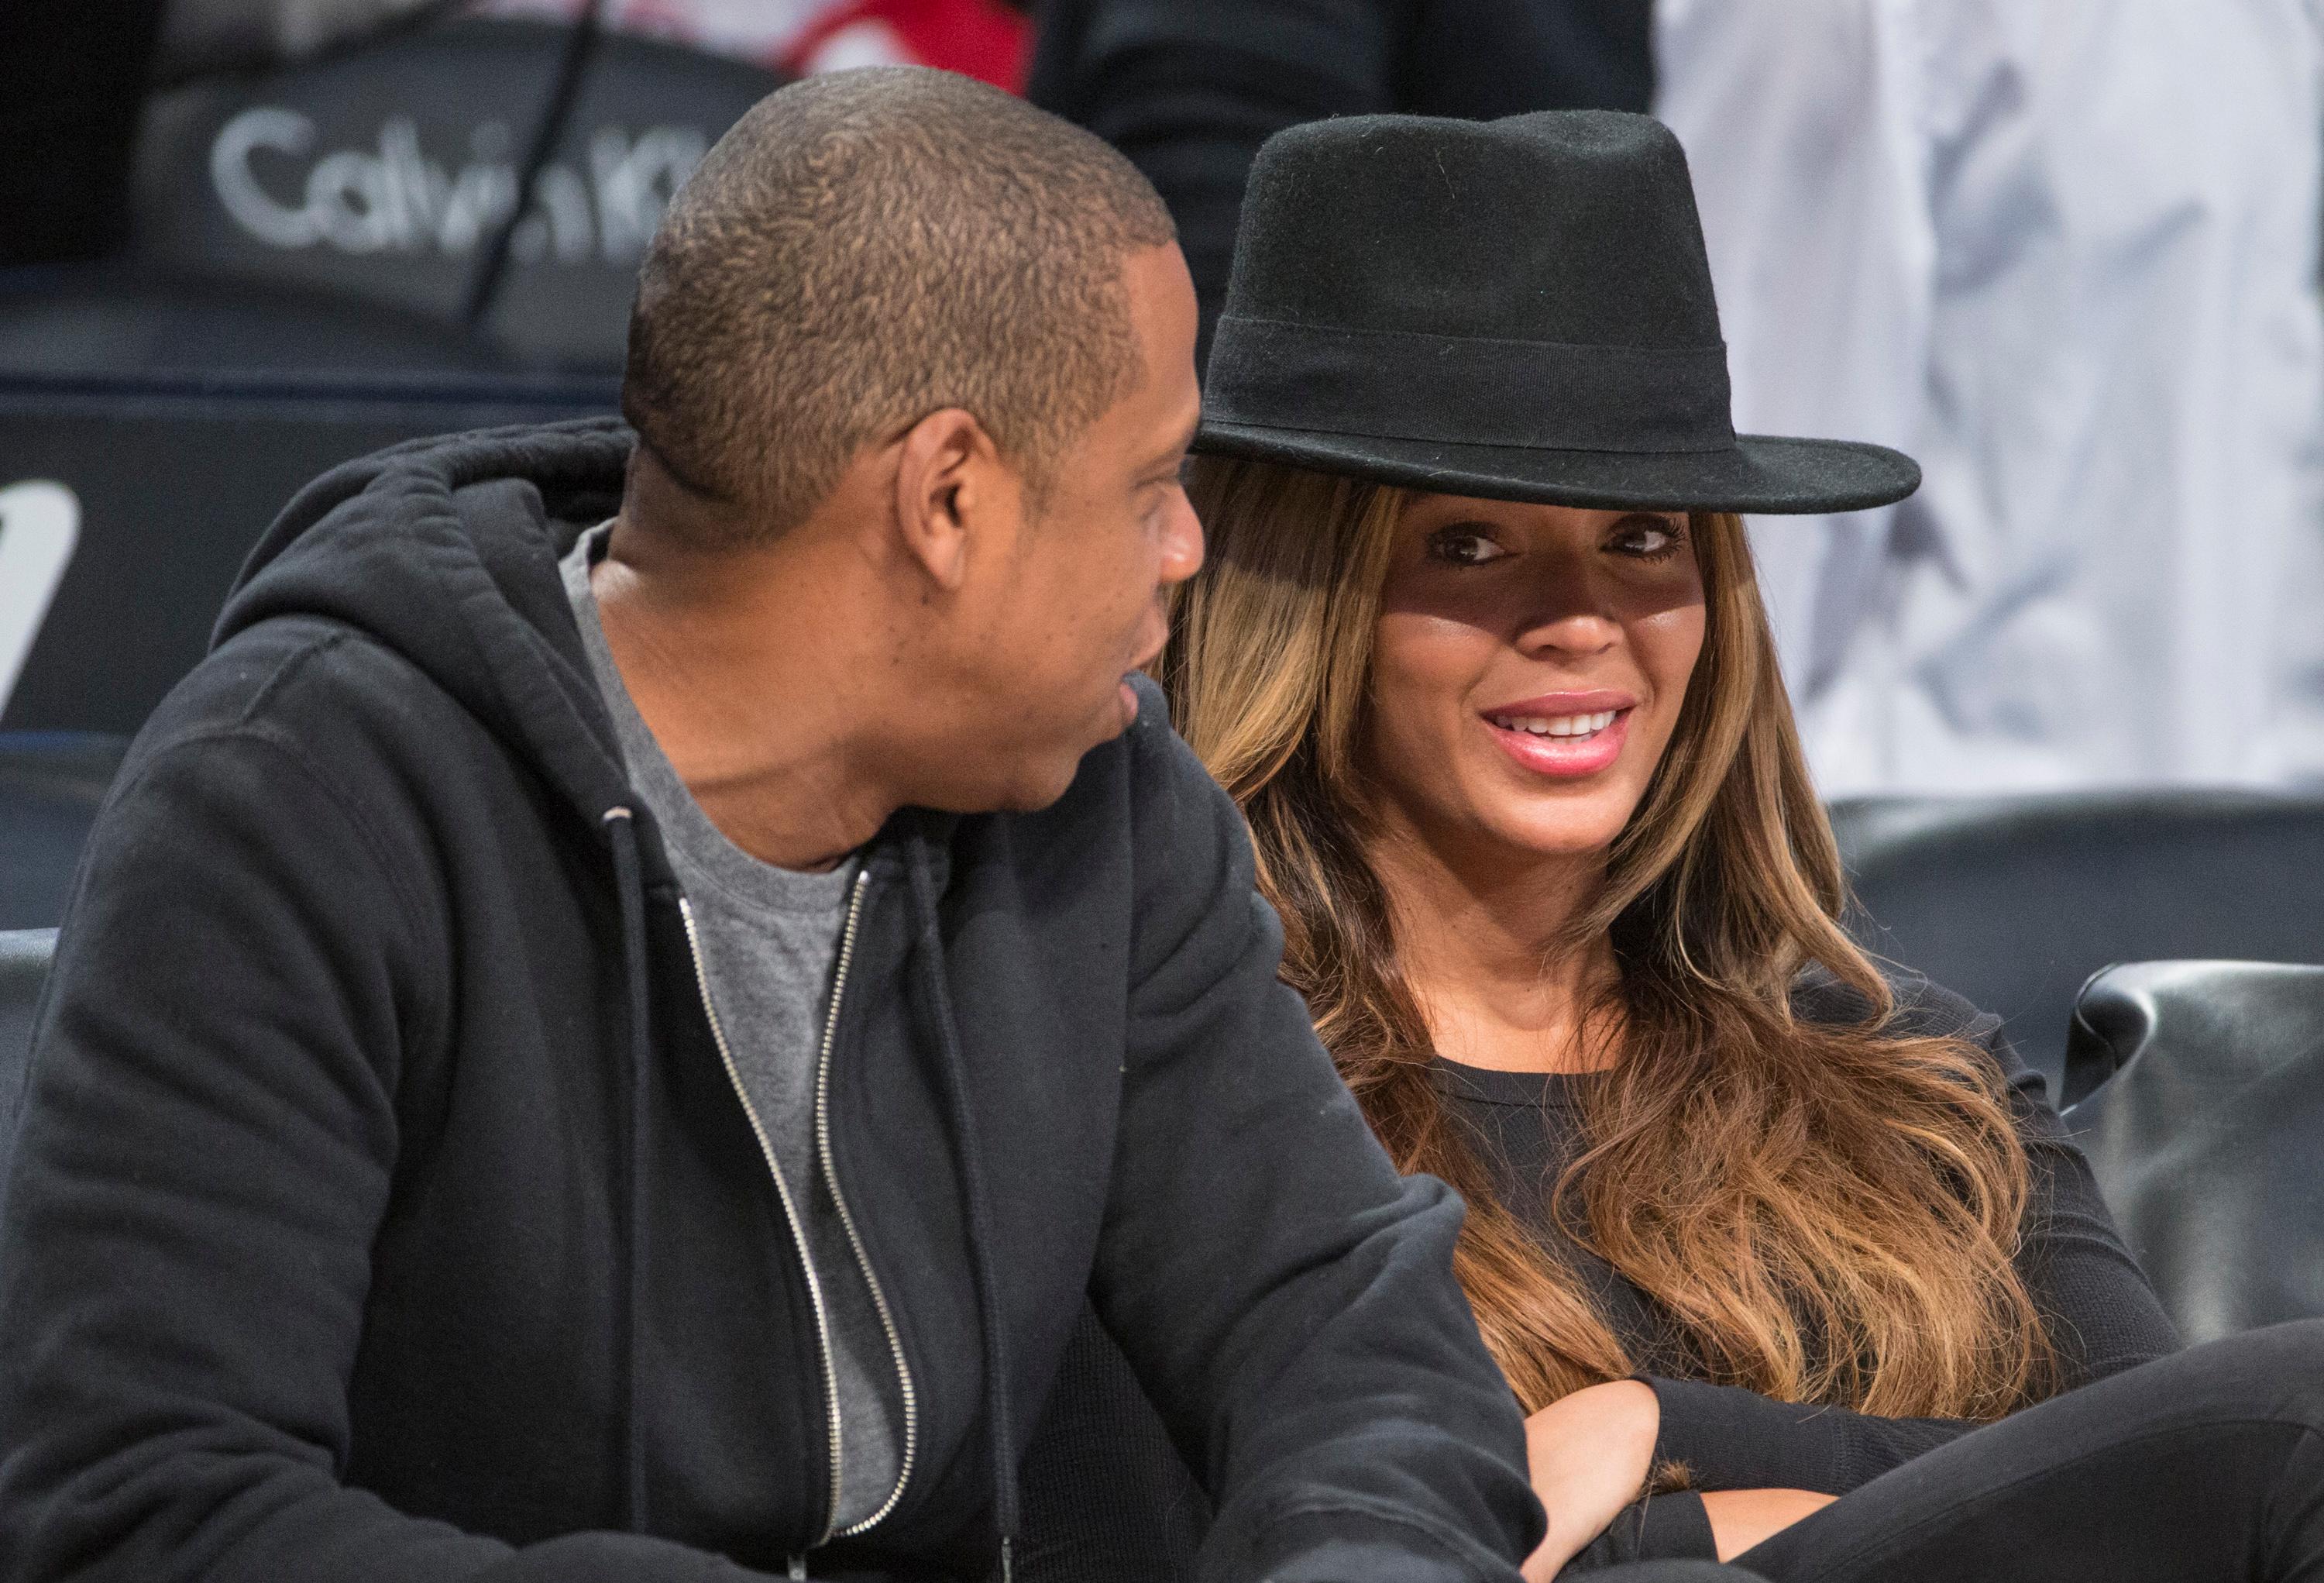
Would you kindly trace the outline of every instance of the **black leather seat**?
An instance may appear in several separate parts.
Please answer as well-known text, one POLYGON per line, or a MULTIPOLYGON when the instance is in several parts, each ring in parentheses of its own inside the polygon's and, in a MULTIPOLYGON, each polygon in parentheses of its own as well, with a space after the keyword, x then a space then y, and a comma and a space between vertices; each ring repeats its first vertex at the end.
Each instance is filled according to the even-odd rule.
POLYGON ((56 935, 53 930, 0 931, 0 1181, 5 1180, 14 1141, 32 1028, 32 1018, 53 955, 56 935))
POLYGON ((2324 1316, 2324 967, 2209 959, 2128 963, 2097 975, 2083 991, 2075 1011, 2069 1060, 2092 1093, 2065 1114, 2090 1160, 2107 1203, 2181 1331, 2192 1341, 2293 1319, 2324 1316))
POLYGON ((0 930, 51 928, 60 921, 71 881, 93 819, 125 751, 126 738, 90 733, 0 733, 0 930))
POLYGON ((2324 797, 2191 790, 1987 798, 1872 799, 1837 802, 1831 811, 1861 910, 1856 933, 1871 949, 1920 971, 2002 1017, 2025 1060, 2052 1078, 2052 1097, 2060 1097, 2065 1033, 2077 990, 2092 973, 2113 963, 2194 958, 2324 963, 2324 797))

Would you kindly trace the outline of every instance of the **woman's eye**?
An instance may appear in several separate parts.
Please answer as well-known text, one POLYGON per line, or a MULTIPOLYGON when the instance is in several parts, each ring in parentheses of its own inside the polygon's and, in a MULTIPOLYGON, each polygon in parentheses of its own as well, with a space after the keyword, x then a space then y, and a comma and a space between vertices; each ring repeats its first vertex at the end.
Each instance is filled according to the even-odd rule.
POLYGON ((1609 547, 1618 552, 1645 560, 1658 560, 1676 552, 1684 541, 1683 531, 1666 522, 1652 519, 1638 519, 1620 524, 1616 531, 1609 547))
POLYGON ((1482 532, 1474 529, 1448 528, 1431 534, 1426 543, 1430 559, 1455 566, 1474 566, 1502 558, 1507 552, 1482 532))

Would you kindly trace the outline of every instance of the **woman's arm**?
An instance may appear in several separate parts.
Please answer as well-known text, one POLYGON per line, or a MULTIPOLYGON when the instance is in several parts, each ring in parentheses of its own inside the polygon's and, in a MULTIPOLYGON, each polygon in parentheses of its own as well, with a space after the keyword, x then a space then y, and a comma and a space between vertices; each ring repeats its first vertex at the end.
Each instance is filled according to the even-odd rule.
POLYGON ((2114 1222, 2086 1159, 2045 1097, 2043 1077, 2025 1067, 1997 1027, 1982 1040, 2007 1076, 2021 1134, 2025 1138, 2034 1178, 2025 1240, 2015 1263, 2042 1314, 2059 1364, 2061 1390, 2074 1388, 2180 1350, 2184 1343, 2114 1222))
POLYGON ((1779 1402, 1742 1387, 1652 1377, 1644 1379, 1658 1401, 1661 1428, 1655 1449, 1656 1460, 1683 1466, 1692 1486, 1704 1492, 1783 1488, 1840 1495, 1978 1426, 1972 1421, 1933 1418, 1885 1418, 1831 1406, 1779 1402))
MULTIPOLYGON (((1914 1033, 1956 1033, 1985 1047, 2004 1076, 2032 1169, 2031 1192, 2015 1266, 2035 1302, 2056 1355, 2059 1390, 2071 1389, 2179 1349, 2176 1330, 2112 1221, 2086 1161, 2048 1103, 2042 1076, 2026 1068, 2000 1031, 2000 1022, 1933 985, 1899 984, 1899 1023, 1914 1033)), ((1689 1381, 1653 1379, 1662 1421, 1656 1458, 1687 1465, 1698 1489, 1730 1491, 1779 1486, 1840 1495, 1978 1426, 1972 1421, 1933 1418, 1886 1419, 1838 1408, 1775 1402, 1747 1390, 1689 1381)))
POLYGON ((1715 1540, 1716 1560, 1725 1563, 1832 1502, 1837 1496, 1795 1489, 1756 1489, 1710 1493, 1700 1497, 1715 1540))
POLYGON ((1522 1568, 1526 1583, 1546 1583, 1605 1532, 1624 1509, 1638 1498, 1652 1468, 1658 1420, 1655 1393, 1634 1381, 1615 1381, 1579 1390, 1531 1414, 1526 1421, 1529 1477, 1548 1517, 1545 1540, 1522 1568))
POLYGON ((1621 1381, 1584 1388, 1531 1415, 1526 1422, 1530 1476, 1549 1518, 1548 1535, 1523 1569, 1526 1583, 1548 1583, 1568 1567, 1579 1572, 1625 1561, 1660 1559, 1730 1559, 1828 1504, 1833 1496, 1803 1490, 1775 1488, 1727 1491, 1703 1496, 1683 1493, 1641 1499, 1657 1436, 1660 1412, 1654 1393, 1637 1381, 1621 1381))
POLYGON ((2071 1389, 2179 1350, 2183 1344, 2151 1284, 2120 1235, 2084 1156, 2048 1101, 2043 1076, 2027 1067, 2004 1033, 2000 1018, 1978 1011, 1960 996, 1920 978, 1896 985, 1898 1025, 1914 1033, 1956 1034, 1985 1049, 2006 1084, 2013 1116, 2031 1165, 2030 1195, 2015 1266, 2041 1313, 2059 1365, 2058 1391, 2071 1389))

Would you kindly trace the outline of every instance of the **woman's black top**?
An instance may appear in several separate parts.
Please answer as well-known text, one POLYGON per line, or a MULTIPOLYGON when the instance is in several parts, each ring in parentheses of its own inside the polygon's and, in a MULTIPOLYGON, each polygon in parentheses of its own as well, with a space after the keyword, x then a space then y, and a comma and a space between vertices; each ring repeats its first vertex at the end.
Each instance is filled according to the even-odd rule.
MULTIPOLYGON (((1779 1487, 1841 1495, 1978 1426, 1958 1419, 1884 1418, 1827 1405, 1779 1402, 1741 1387, 1704 1383, 1702 1365, 1665 1309, 1567 1235, 1547 1207, 1547 1192, 1579 1150, 1578 1106, 1588 1075, 1501 1072, 1437 1060, 1431 1072, 1440 1092, 1467 1123, 1493 1173, 1496 1195, 1559 1262, 1576 1273, 1661 1403, 1657 1460, 1684 1464, 1696 1491, 1779 1487)), ((2178 1349, 2177 1333, 2107 1211, 2087 1162, 2046 1101, 2043 1077, 2026 1068, 2000 1032, 2000 1021, 1923 979, 1896 979, 1895 1032, 1912 1035, 1958 1034, 1987 1050, 2005 1075, 2032 1167, 2031 1192, 2016 1268, 2044 1319, 2065 1389, 2089 1383, 2178 1349)), ((1646 1504, 1582 1559, 1584 1562, 1711 1552, 1698 1501, 1665 1496, 1646 1504)), ((1865 1008, 1858 994, 1820 972, 1803 977, 1793 995, 1795 1015, 1829 1025, 1858 1021, 1865 1008)))
MULTIPOLYGON (((1585 1076, 1498 1072, 1439 1060, 1431 1078, 1471 1131, 1492 1171, 1499 1200, 1580 1278, 1661 1403, 1657 1460, 1685 1464, 1695 1491, 1787 1486, 1840 1495, 1978 1426, 1963 1420, 1882 1418, 1832 1406, 1778 1402, 1741 1387, 1710 1384, 1677 1325, 1657 1302, 1565 1234, 1547 1209, 1547 1192, 1579 1148, 1577 1102, 1585 1076)), ((2020 1061, 1993 1018, 1923 979, 1896 979, 1895 1031, 1903 1035, 1960 1035, 1988 1051, 2005 1076, 2034 1170, 2017 1268, 2043 1318, 2068 1389, 2176 1350, 2180 1341, 2160 1302, 2113 1225, 2088 1165, 2045 1099, 2043 1079, 2020 1061)), ((1071 1555, 1084 1569, 1102 1553, 1108 1577, 1165 1578, 1188 1576, 1203 1504, 1119 1356, 1090 1321, 1076 1344, 1047 1429, 1028 1454, 1029 1557, 1071 1555), (1085 1476, 1102 1464, 1105 1488, 1093 1488, 1085 1476)), ((1641 1504, 1575 1561, 1575 1569, 1637 1558, 1712 1553, 1699 1498, 1665 1495, 1641 1504)), ((1865 1008, 1856 992, 1821 973, 1803 977, 1793 1000, 1801 1019, 1831 1025, 1858 1022, 1865 1008)), ((1074 1577, 1070 1568, 1027 1569, 1028 1578, 1074 1577)))

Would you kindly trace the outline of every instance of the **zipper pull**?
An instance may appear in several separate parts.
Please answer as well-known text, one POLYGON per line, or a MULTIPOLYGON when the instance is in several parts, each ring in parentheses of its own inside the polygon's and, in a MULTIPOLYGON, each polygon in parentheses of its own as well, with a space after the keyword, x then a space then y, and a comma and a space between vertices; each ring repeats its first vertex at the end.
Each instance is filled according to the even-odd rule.
POLYGON ((788 1568, 788 1578, 798 1583, 806 1583, 808 1578, 806 1559, 803 1554, 795 1554, 789 1558, 788 1568))

